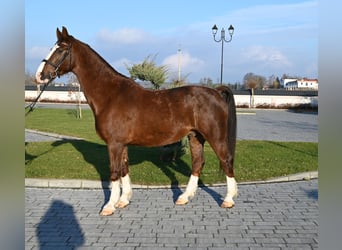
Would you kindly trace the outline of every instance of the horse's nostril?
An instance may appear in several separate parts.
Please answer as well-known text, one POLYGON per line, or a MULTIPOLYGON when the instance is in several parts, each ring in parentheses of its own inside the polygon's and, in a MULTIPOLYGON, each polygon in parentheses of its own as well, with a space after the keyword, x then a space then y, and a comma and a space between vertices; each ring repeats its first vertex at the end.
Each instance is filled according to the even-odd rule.
POLYGON ((42 80, 49 79, 50 78, 50 74, 45 74, 41 73, 41 75, 40 79, 42 80))

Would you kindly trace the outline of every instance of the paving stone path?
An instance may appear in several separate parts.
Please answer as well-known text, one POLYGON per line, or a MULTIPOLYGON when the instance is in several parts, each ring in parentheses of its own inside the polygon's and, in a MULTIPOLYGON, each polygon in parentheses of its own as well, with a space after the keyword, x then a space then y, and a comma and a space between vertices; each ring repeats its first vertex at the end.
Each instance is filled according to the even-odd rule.
POLYGON ((99 211, 109 193, 109 189, 62 189, 40 188, 26 188, 25 193, 25 244, 25 249, 144 249, 148 250, 157 249, 289 249, 318 249, 318 180, 276 183, 240 185, 235 207, 231 209, 221 209, 219 205, 225 192, 226 187, 200 187, 194 199, 186 206, 175 206, 174 201, 181 191, 180 189, 161 188, 157 189, 134 189, 131 204, 126 208, 117 210, 111 217, 99 217, 99 211))

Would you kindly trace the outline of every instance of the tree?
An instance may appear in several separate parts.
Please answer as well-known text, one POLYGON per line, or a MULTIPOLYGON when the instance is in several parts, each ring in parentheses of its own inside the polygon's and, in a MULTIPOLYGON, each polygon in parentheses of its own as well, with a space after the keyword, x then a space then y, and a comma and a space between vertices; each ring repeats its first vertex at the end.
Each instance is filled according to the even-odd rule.
POLYGON ((25 76, 25 85, 35 85, 35 75, 30 73, 29 71, 26 71, 25 76))
POLYGON ((245 89, 262 89, 266 83, 266 78, 263 76, 257 75, 253 73, 248 73, 244 76, 243 80, 245 89))
MULTIPOLYGON (((76 114, 77 118, 82 119, 82 115, 81 100, 81 86, 76 75, 73 73, 71 72, 67 74, 68 80, 68 85, 72 87, 77 86, 77 92, 75 92, 76 97, 77 107, 76 114)), ((71 90, 71 93, 73 93, 73 90, 71 90)))
POLYGON ((258 75, 256 75, 253 73, 247 73, 244 77, 243 81, 244 81, 245 90, 246 89, 250 89, 251 91, 251 97, 250 106, 253 107, 254 107, 254 90, 257 89, 263 88, 263 87, 266 83, 266 78, 262 76, 258 75))
POLYGON ((267 82, 267 86, 268 88, 279 89, 280 87, 280 82, 279 77, 274 76, 276 75, 272 75, 270 76, 269 77, 267 82))
POLYGON ((180 79, 172 78, 171 81, 170 85, 172 89, 173 88, 174 88, 183 86, 187 84, 187 76, 184 77, 183 77, 180 79))
POLYGON ((285 80, 283 79, 300 79, 304 77, 294 75, 286 74, 284 73, 281 78, 281 79, 285 80))
POLYGON ((77 76, 73 73, 71 72, 67 74, 68 79, 67 82, 68 85, 79 85, 79 82, 77 76))
POLYGON ((199 82, 201 85, 206 86, 213 86, 213 80, 209 77, 203 77, 205 78, 201 78, 199 82))
POLYGON ((278 77, 276 77, 275 81, 273 83, 273 88, 279 89, 280 87, 280 81, 278 77))
POLYGON ((139 64, 134 64, 130 67, 126 65, 126 67, 132 79, 136 80, 137 79, 144 81, 149 81, 153 86, 155 90, 160 89, 160 86, 166 82, 168 70, 167 66, 163 65, 164 66, 157 66, 155 62, 155 55, 152 59, 150 55, 145 58, 143 62, 139 64))

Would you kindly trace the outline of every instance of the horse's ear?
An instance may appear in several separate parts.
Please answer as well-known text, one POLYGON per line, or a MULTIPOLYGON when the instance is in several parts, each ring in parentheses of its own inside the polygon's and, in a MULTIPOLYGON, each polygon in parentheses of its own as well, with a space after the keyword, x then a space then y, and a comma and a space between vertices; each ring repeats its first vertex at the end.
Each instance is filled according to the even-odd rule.
POLYGON ((70 37, 69 36, 69 35, 67 30, 63 25, 62 30, 62 34, 64 38, 70 37))
POLYGON ((57 28, 56 32, 57 38, 58 41, 62 40, 62 34, 58 28, 57 28))

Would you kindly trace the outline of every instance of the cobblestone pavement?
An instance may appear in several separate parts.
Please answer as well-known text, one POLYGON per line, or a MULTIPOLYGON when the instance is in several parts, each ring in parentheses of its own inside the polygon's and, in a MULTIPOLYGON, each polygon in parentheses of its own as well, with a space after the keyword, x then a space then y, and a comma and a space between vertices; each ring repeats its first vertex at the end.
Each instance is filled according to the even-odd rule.
POLYGON ((25 234, 26 249, 174 249, 318 249, 318 184, 317 180, 264 184, 239 185, 239 195, 236 199, 236 206, 230 210, 218 207, 227 187, 201 187, 194 198, 186 206, 174 206, 174 200, 182 191, 178 189, 134 189, 131 205, 123 209, 119 209, 110 217, 99 217, 99 211, 109 194, 107 189, 70 189, 26 188, 25 193, 25 234))

